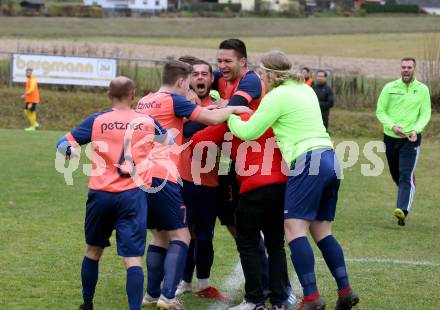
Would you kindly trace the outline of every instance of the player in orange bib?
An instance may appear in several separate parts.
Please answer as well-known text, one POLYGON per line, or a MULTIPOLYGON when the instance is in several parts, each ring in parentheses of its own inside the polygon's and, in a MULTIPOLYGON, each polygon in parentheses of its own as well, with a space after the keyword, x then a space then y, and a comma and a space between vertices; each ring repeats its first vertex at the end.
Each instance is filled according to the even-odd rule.
POLYGON ((182 132, 183 128, 184 118, 198 121, 207 125, 213 125, 223 122, 232 114, 245 113, 250 110, 246 107, 231 107, 210 110, 197 105, 187 99, 190 83, 191 66, 180 61, 169 61, 164 66, 162 77, 162 86, 158 92, 149 94, 140 100, 136 109, 138 112, 155 117, 164 127, 175 131, 175 147, 167 152, 161 152, 153 159, 157 162, 152 171, 153 175, 152 187, 155 191, 148 194, 149 211, 148 216, 148 227, 154 235, 147 250, 147 265, 148 279, 147 292, 144 297, 143 306, 156 306, 160 309, 183 309, 183 307, 175 297, 175 293, 182 276, 190 240, 186 217, 186 209, 181 192, 181 187, 178 183, 179 175, 179 163, 182 151, 184 149, 182 132))
POLYGON ((36 110, 37 106, 40 102, 40 97, 37 80, 33 74, 33 68, 26 68, 26 74, 27 80, 25 86, 25 92, 21 97, 24 101, 25 105, 24 106, 24 112, 31 126, 24 129, 27 131, 35 131, 39 126, 36 117, 36 110))
POLYGON ((104 248, 110 246, 109 240, 114 229, 116 234, 118 254, 123 257, 127 271, 126 288, 130 310, 140 310, 142 303, 144 276, 142 268, 142 259, 145 249, 146 237, 147 203, 145 193, 139 186, 149 186, 151 182, 151 171, 145 163, 149 158, 156 142, 164 144, 172 144, 173 140, 157 121, 150 117, 137 113, 130 108, 134 100, 134 82, 125 77, 118 77, 110 83, 109 97, 112 103, 112 108, 92 115, 86 118, 80 125, 60 139, 57 144, 57 149, 69 159, 74 153, 73 149, 79 145, 91 143, 92 147, 92 171, 89 181, 89 190, 86 208, 85 229, 86 248, 81 271, 84 303, 78 309, 93 310, 93 299, 98 277, 98 267, 104 248))

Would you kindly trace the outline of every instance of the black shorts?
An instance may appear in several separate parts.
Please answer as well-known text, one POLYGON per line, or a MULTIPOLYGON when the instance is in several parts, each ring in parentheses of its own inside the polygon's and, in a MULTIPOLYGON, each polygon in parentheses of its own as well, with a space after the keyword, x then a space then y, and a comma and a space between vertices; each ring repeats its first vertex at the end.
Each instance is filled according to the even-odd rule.
POLYGON ((37 104, 35 103, 25 103, 24 108, 25 110, 34 111, 36 110, 37 104))
POLYGON ((213 187, 202 185, 196 185, 191 182, 183 180, 183 184, 184 184, 182 192, 184 201, 187 209, 187 219, 188 227, 194 228, 194 232, 198 240, 209 241, 213 239, 214 233, 214 229, 218 210, 219 194, 218 187, 213 187))

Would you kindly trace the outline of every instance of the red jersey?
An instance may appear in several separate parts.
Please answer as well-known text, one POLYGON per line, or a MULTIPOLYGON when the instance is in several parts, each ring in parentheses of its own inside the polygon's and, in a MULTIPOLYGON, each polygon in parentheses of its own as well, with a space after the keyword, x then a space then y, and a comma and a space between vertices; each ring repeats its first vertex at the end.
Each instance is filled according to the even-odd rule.
MULTIPOLYGON (((200 185, 212 187, 216 187, 219 185, 218 180, 218 168, 216 160, 215 165, 211 171, 206 173, 203 173, 197 170, 197 167, 205 167, 206 163, 206 155, 202 161, 202 162, 197 165, 192 166, 193 161, 191 148, 186 148, 181 155, 180 165, 179 169, 182 179, 194 183, 193 175, 196 174, 200 177, 200 185)), ((209 106, 215 102, 214 98, 208 96, 202 100, 201 105, 203 107, 209 106)), ((191 139, 186 139, 187 142, 191 139)))
MULTIPOLYGON (((287 176, 281 171, 284 164, 280 150, 276 147, 276 140, 272 129, 268 129, 260 138, 254 141, 249 141, 245 142, 234 136, 232 141, 231 158, 235 162, 235 166, 237 174, 237 179, 240 185, 240 193, 242 193, 267 185, 287 182, 287 176), (251 149, 251 142, 255 147, 251 149)), ((224 141, 224 135, 228 130, 227 124, 223 123, 218 125, 208 127, 194 134, 192 138, 193 142, 193 146, 202 141, 211 141, 219 145, 224 141)), ((247 114, 240 115, 242 120, 247 121, 251 115, 247 114)))

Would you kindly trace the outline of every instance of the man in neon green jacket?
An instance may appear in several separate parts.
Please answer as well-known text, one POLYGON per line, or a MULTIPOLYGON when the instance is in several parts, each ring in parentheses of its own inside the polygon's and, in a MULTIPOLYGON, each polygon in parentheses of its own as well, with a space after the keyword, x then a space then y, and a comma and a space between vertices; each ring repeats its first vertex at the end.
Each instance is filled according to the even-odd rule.
POLYGON ((377 117, 384 127, 384 141, 386 148, 386 155, 391 175, 398 188, 397 205, 393 215, 398 219, 398 225, 404 226, 406 218, 414 200, 415 188, 415 178, 414 173, 420 150, 421 138, 421 134, 423 130, 428 123, 431 115, 431 104, 429 90, 427 86, 417 80, 414 75, 416 64, 415 58, 404 58, 401 62, 401 78, 386 84, 381 93, 378 100, 376 113, 377 117))

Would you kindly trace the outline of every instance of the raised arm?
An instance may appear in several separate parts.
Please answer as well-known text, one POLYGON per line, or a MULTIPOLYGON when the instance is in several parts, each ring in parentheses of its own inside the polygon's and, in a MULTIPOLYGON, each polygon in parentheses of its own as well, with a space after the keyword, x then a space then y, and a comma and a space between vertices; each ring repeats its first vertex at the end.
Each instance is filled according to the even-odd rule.
POLYGON ((243 140, 254 140, 258 138, 277 121, 281 114, 281 107, 283 103, 277 100, 277 96, 272 93, 267 94, 261 102, 259 107, 249 120, 245 122, 240 119, 240 117, 233 115, 230 116, 228 120, 228 126, 230 130, 234 135, 243 140))
POLYGON ((252 110, 244 106, 230 106, 220 109, 216 109, 212 110, 204 109, 201 111, 196 119, 197 121, 206 125, 216 125, 220 123, 224 122, 233 114, 252 113, 252 110))

